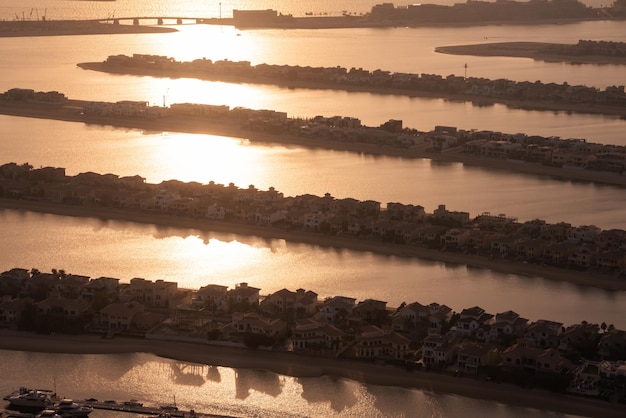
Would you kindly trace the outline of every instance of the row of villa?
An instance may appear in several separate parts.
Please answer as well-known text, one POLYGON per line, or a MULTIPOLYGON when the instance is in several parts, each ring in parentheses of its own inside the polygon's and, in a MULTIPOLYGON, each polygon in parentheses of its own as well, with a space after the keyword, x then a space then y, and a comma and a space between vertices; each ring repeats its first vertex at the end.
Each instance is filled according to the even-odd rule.
MULTIPOLYGON (((436 126, 432 131, 424 132, 404 127, 402 120, 392 119, 376 127, 364 126, 358 118, 343 116, 316 116, 312 118, 289 118, 285 112, 263 109, 257 110, 240 107, 230 108, 224 105, 175 103, 167 107, 151 106, 145 101, 124 101, 114 102, 91 101, 82 103, 82 114, 86 117, 97 117, 159 119, 170 117, 185 118, 201 118, 208 122, 235 126, 247 131, 292 136, 313 140, 324 141, 328 144, 341 143, 372 144, 378 147, 390 147, 411 150, 420 150, 426 154, 454 151, 483 158, 500 158, 559 167, 574 167, 582 169, 623 174, 626 167, 626 146, 592 143, 582 139, 565 139, 518 133, 513 134, 484 130, 465 130, 450 126, 436 126)), ((57 92, 36 92, 31 89, 9 89, 2 96, 6 101, 60 104, 69 100, 62 94, 57 92)))
POLYGON ((613 274, 616 280, 623 280, 626 263, 626 231, 619 229, 604 230, 594 225, 575 226, 564 222, 551 224, 539 219, 522 222, 502 214, 483 213, 475 217, 464 211, 452 211, 441 205, 429 214, 422 205, 388 202, 383 209, 380 202, 370 200, 362 201, 350 198, 337 199, 329 194, 318 196, 307 194, 288 198, 273 188, 263 191, 251 185, 247 188, 213 183, 203 184, 195 182, 165 181, 159 184, 149 184, 140 176, 122 177, 112 174, 82 173, 68 177, 63 168, 46 167, 35 169, 27 164, 8 163, 0 166, 0 197, 88 207, 116 208, 131 212, 147 212, 173 215, 190 219, 250 224, 281 230, 333 235, 355 239, 378 241, 450 251, 457 251, 482 256, 553 265, 562 268, 591 269, 594 274, 613 274))
POLYGON ((123 73, 163 76, 172 75, 228 81, 234 79, 251 82, 272 82, 289 85, 300 83, 308 83, 313 86, 352 87, 358 86, 362 88, 387 89, 390 94, 413 94, 423 92, 527 101, 543 101, 569 103, 583 103, 615 106, 620 107, 626 106, 626 94, 623 86, 609 86, 602 90, 589 86, 524 81, 520 82, 506 79, 491 80, 484 78, 451 75, 445 76, 433 74, 402 73, 387 71, 379 69, 370 71, 360 68, 295 66, 271 64, 252 65, 249 61, 212 60, 204 58, 186 62, 180 62, 170 57, 144 54, 134 54, 133 56, 119 55, 110 56, 102 63, 78 64, 84 68, 123 73))
POLYGON ((73 332, 99 332, 105 335, 126 334, 138 337, 210 344, 251 346, 254 339, 274 348, 320 356, 385 361, 437 370, 450 370, 469 375, 496 375, 505 380, 508 374, 553 382, 557 379, 575 393, 597 396, 620 392, 619 381, 626 376, 626 332, 611 325, 582 323, 568 326, 549 320, 530 321, 511 310, 492 315, 476 305, 457 313, 445 305, 431 303, 425 306, 415 301, 392 309, 383 301, 369 299, 361 301, 345 296, 333 296, 320 301, 315 291, 282 289, 262 297, 259 289, 242 282, 230 290, 227 286, 210 284, 195 290, 179 288, 176 282, 135 278, 126 283, 111 277, 91 278, 87 276, 68 274, 61 270, 44 273, 34 269, 13 268, 0 274, 0 326, 44 332, 61 331, 59 324, 80 325, 73 332))

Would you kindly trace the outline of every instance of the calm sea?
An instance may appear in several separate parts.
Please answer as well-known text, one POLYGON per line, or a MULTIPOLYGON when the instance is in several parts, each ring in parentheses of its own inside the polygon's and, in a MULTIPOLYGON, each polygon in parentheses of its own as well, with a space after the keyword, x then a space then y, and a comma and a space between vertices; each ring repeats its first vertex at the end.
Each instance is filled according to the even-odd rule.
MULTIPOLYGON (((434 54, 435 46, 498 40, 523 40, 575 42, 579 39, 626 41, 623 22, 588 22, 568 25, 426 29, 360 29, 317 31, 241 31, 228 27, 185 25, 175 34, 0 39, 0 92, 15 87, 62 91, 72 98, 92 100, 144 100, 154 103, 196 102, 281 110, 292 116, 339 115, 359 117, 369 126, 400 118, 406 126, 427 130, 440 125, 585 139, 595 142, 626 145, 626 121, 613 117, 519 110, 498 106, 481 107, 435 99, 426 99, 208 82, 186 79, 160 79, 102 74, 77 69, 77 62, 100 61, 112 54, 151 53, 187 60, 203 57, 296 65, 357 67, 419 73, 460 74, 467 62, 470 76, 605 86, 624 84, 623 67, 544 63, 526 59, 465 57, 434 54)), ((8 239, 0 240, 0 268, 63 268, 72 273, 99 276, 176 280, 184 287, 197 288, 211 282, 231 286, 244 280, 268 293, 285 287, 313 289, 322 297, 339 294, 386 300, 392 307, 410 301, 446 303, 457 311, 478 304, 491 313, 512 309, 532 320, 543 318, 570 324, 583 320, 612 323, 626 329, 626 293, 604 291, 438 263, 388 257, 233 235, 0 210, 0 229, 8 239)), ((84 171, 145 176, 150 183, 171 179, 274 187, 288 195, 307 193, 421 204, 430 212, 440 204, 477 215, 483 212, 503 213, 526 221, 533 218, 626 229, 623 213, 626 196, 623 189, 447 164, 267 144, 203 135, 145 132, 69 123, 0 116, 0 162, 28 162, 36 166, 63 166, 69 175, 84 171)), ((117 387, 97 397, 155 399, 158 390, 173 393, 183 406, 245 416, 426 416, 443 417, 472 416, 532 417, 546 414, 450 396, 437 396, 417 391, 366 386, 349 381, 325 379, 294 379, 263 372, 181 365, 147 356, 53 356, 0 352, 3 378, 0 388, 7 392, 21 385, 44 386, 55 379, 71 397, 96 396, 103 387, 117 387)), ((119 0, 115 1, 5 0, 0 3, 0 19, 32 18, 67 19, 144 15, 219 16, 220 1, 119 0)), ((224 17, 234 8, 273 9, 292 14, 367 12, 376 1, 278 1, 220 2, 224 17)))

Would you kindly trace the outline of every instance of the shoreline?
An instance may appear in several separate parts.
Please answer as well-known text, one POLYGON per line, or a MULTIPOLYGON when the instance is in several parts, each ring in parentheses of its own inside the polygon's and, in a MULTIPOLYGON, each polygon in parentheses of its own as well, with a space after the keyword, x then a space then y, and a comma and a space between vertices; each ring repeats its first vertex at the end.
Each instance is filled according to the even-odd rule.
POLYGON ((374 363, 322 357, 314 357, 288 352, 281 352, 225 347, 200 343, 177 342, 162 340, 157 344, 152 340, 118 337, 107 339, 91 335, 41 335, 0 329, 0 349, 16 351, 73 354, 149 353, 159 357, 192 363, 234 368, 261 369, 292 377, 309 378, 328 376, 348 379, 371 385, 406 387, 433 393, 445 393, 511 405, 580 416, 611 418, 623 417, 626 410, 624 406, 567 394, 556 394, 542 390, 521 388, 517 386, 486 381, 464 377, 460 378, 440 373, 420 371, 409 372, 402 368, 379 365, 374 363))
POLYGON ((459 150, 452 150, 441 153, 425 152, 422 147, 402 148, 363 143, 340 142, 328 140, 312 139, 286 134, 274 134, 245 130, 231 123, 222 123, 196 117, 172 116, 158 119, 125 118, 86 116, 79 112, 88 101, 70 100, 63 104, 23 104, 0 100, 0 115, 45 119, 82 123, 88 125, 95 125, 142 130, 149 132, 174 132, 213 135, 247 140, 255 144, 274 144, 299 146, 310 149, 323 149, 397 158, 416 159, 428 159, 442 163, 460 163, 466 165, 539 176, 545 176, 562 180, 588 182, 621 187, 626 187, 626 176, 615 173, 568 168, 561 168, 504 159, 478 157, 464 154, 459 150))
POLYGON ((528 277, 538 277, 547 280, 566 282, 576 286, 599 288, 608 291, 626 291, 626 281, 602 272, 591 271, 587 272, 513 261, 504 259, 492 259, 487 257, 435 250, 411 245, 392 244, 346 237, 280 229, 247 224, 171 216, 154 213, 108 208, 62 205, 49 202, 17 200, 0 198, 0 209, 47 213, 62 216, 122 221, 204 231, 282 240, 288 242, 330 248, 342 249, 360 252, 369 252, 379 255, 418 259, 465 266, 469 268, 485 269, 496 272, 528 277))

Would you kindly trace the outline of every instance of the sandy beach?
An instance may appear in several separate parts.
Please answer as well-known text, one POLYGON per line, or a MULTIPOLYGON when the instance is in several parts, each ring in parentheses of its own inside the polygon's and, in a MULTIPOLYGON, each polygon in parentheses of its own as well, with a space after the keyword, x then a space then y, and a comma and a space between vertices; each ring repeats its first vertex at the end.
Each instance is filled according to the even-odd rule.
POLYGON ((589 417, 616 418, 626 415, 626 406, 564 394, 557 394, 535 389, 523 389, 512 385, 489 382, 467 377, 461 378, 443 374, 421 371, 409 372, 401 368, 356 361, 321 357, 311 357, 290 352, 280 352, 221 347, 213 345, 162 341, 156 344, 152 340, 118 337, 111 339, 103 339, 99 336, 41 335, 5 330, 0 330, 0 349, 52 353, 87 354, 127 353, 135 352, 151 353, 161 357, 194 363, 236 368, 251 368, 267 370, 293 377, 316 377, 325 375, 353 380, 369 384, 413 388, 435 393, 448 393, 473 398, 490 400, 506 404, 589 417))
POLYGON ((0 208, 38 212, 77 217, 89 217, 100 219, 119 220, 185 229, 193 229, 203 232, 221 232, 244 236, 253 236, 268 239, 283 239, 288 242, 306 244, 328 248, 346 249, 384 255, 422 259, 457 265, 466 265, 470 267, 529 277, 540 277, 546 279, 566 282, 585 287, 591 287, 614 291, 626 291, 626 280, 621 278, 598 271, 581 271, 547 266, 452 252, 444 252, 416 246, 385 243, 375 240, 367 240, 308 232, 294 231, 256 225, 172 216, 171 215, 109 208, 74 206, 42 202, 6 199, 0 199, 0 208))

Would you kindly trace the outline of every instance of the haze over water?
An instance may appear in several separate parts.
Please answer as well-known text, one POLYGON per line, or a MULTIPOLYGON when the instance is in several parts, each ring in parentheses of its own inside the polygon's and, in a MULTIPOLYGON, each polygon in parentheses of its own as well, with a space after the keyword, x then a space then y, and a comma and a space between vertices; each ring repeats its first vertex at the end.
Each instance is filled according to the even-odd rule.
MULTIPOLYGON (((356 67, 418 73, 460 74, 468 62, 469 76, 591 85, 601 88, 623 84, 624 67, 556 64, 523 59, 451 56, 433 53, 436 46, 488 41, 521 40, 574 43, 580 39, 626 41, 623 22, 588 22, 571 25, 487 26, 478 28, 358 29, 318 31, 241 31, 228 27, 186 25, 173 34, 22 38, 0 38, 0 92, 15 87, 63 91, 69 98, 110 101, 143 99, 153 104, 188 102, 273 109, 304 117, 341 115, 359 117, 366 125, 378 125, 391 118, 404 120, 404 125, 426 131, 437 125, 586 139, 592 142, 626 145, 626 121, 614 117, 514 110, 500 105, 483 107, 440 100, 262 86, 110 75, 77 69, 75 63, 104 60, 108 55, 146 53, 190 60, 203 57, 276 64, 356 67)), ((387 301, 389 306, 411 301, 445 303, 457 311, 477 304, 491 313, 512 309, 530 319, 554 319, 569 324, 583 321, 612 323, 626 329, 626 297, 624 292, 609 292, 457 266, 387 257, 225 234, 0 210, 0 230, 11 239, 0 240, 0 269, 36 267, 44 271, 59 267, 76 274, 119 277, 124 283, 134 277, 179 281, 181 287, 198 288, 209 283, 231 286, 244 280, 268 293, 286 287, 316 290, 322 297, 341 294, 362 299, 373 297, 387 301)), ((71 175, 86 171, 144 176, 152 184, 168 179, 253 185, 263 190, 273 186, 287 195, 330 193, 334 196, 420 204, 430 212, 440 203, 475 216, 485 211, 519 218, 626 229, 623 213, 626 196, 623 189, 448 164, 267 144, 203 135, 143 132, 80 124, 0 116, 0 162, 28 162, 35 166, 62 166, 71 175)), ((218 2, 118 0, 114 2, 4 0, 0 6, 0 19, 12 20, 24 11, 59 19, 136 15, 178 15, 206 17, 219 15, 218 2)), ((382 393, 376 402, 370 394, 380 389, 322 379, 310 384, 319 400, 330 396, 324 385, 335 384, 339 392, 368 406, 372 416, 395 413, 393 402, 424 405, 423 392, 382 393)), ((338 14, 343 10, 365 12, 379 1, 280 1, 221 2, 224 17, 234 8, 272 9, 301 16, 308 11, 338 14)), ((270 395, 259 402, 228 392, 233 370, 222 371, 222 383, 211 386, 246 411, 246 404, 268 409, 275 399, 273 385, 278 378, 284 393, 306 392, 292 379, 254 375, 252 388, 270 395)), ((477 416, 527 417, 528 411, 508 411, 452 397, 434 401, 431 415, 455 417, 459 410, 477 410, 477 416)), ((150 358, 125 358, 131 366, 118 377, 126 394, 146 367, 154 379, 171 364, 150 358)), ((304 405, 296 414, 319 416, 328 414, 362 416, 363 410, 326 406, 307 410, 304 405)), ((36 383, 36 374, 19 383, 15 373, 10 386, 36 383)), ((134 393, 149 398, 148 382, 134 393)), ((81 357, 81 367, 100 361, 81 357)), ((26 355, 17 362, 42 361, 26 355)), ((220 405, 228 411, 230 401, 220 405)))

